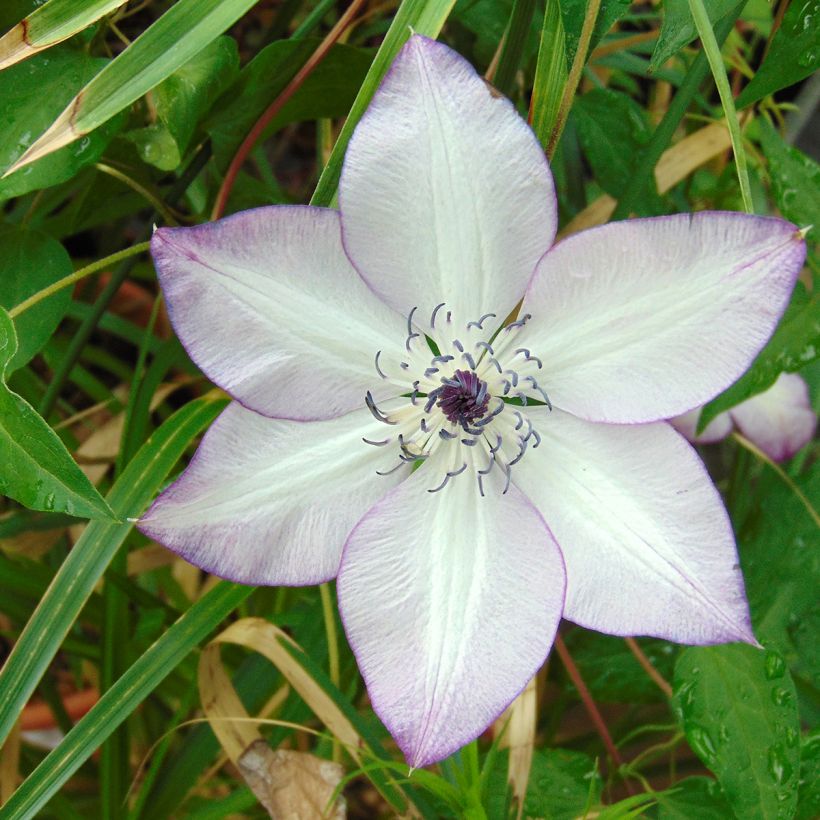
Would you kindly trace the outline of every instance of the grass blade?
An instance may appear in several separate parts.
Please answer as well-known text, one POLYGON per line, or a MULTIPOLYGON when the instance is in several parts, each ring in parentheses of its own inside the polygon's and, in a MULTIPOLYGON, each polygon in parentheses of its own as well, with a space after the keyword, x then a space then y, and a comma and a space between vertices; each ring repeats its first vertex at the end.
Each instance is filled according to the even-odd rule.
POLYGON ((180 0, 152 25, 124 51, 89 82, 77 95, 49 128, 20 158, 8 171, 6 175, 70 143, 93 130, 124 109, 173 73, 221 34, 250 8, 257 0, 180 0))
POLYGON ((254 587, 242 586, 223 581, 212 589, 179 618, 101 698, 94 707, 32 773, 3 808, 5 820, 21 820, 33 817, 82 764, 189 653, 237 606, 253 592, 254 587))
POLYGON ((50 0, 46 4, 38 8, 4 35, 0 39, 0 70, 12 65, 69 38, 124 4, 128 0, 87 0, 83 3, 78 3, 74 0, 50 0))
MULTIPOLYGON (((0 673, 0 691, 9 694, 0 701, 0 744, 6 739, 18 716, 113 556, 131 531, 133 523, 96 521, 89 524, 64 562, 26 625, 0 673)), ((170 418, 141 449, 113 487, 107 499, 114 512, 122 518, 137 515, 142 511, 193 438, 224 408, 224 401, 214 392, 185 406, 170 418)))
POLYGON ((559 0, 547 0, 534 81, 530 115, 531 125, 542 146, 546 149, 558 118, 558 113, 568 77, 565 48, 565 35, 559 0))
POLYGON ((344 154, 354 129, 367 107, 381 80, 395 57, 412 32, 435 38, 439 33, 456 0, 403 0, 376 55, 336 142, 311 199, 311 205, 328 206, 332 201, 339 181, 344 154))

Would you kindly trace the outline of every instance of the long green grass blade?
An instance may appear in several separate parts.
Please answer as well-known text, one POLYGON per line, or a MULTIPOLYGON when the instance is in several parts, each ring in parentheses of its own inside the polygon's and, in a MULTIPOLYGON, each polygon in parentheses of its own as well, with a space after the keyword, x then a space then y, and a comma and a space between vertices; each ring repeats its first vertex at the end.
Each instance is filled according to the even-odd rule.
POLYGON ((255 4, 257 0, 180 0, 152 25, 124 51, 112 61, 83 88, 51 126, 6 173, 6 175, 70 143, 93 130, 130 105, 173 73, 209 44, 255 4))
POLYGON ((539 48, 531 106, 531 125, 542 146, 546 149, 557 120, 561 101, 568 76, 565 48, 565 35, 559 0, 547 0, 539 48))
MULTIPOLYGON (((24 629, 0 673, 0 691, 5 695, 0 701, 0 745, 4 742, 18 716, 113 556, 131 531, 133 523, 95 521, 89 524, 64 562, 24 629)), ((188 404, 171 417, 141 449, 115 484, 107 498, 112 509, 122 519, 140 514, 191 441, 222 409, 225 401, 213 394, 188 404)))
POLYGON ((328 162, 323 171, 311 200, 312 205, 327 206, 331 204, 340 178, 342 163, 347 146, 354 130, 388 68, 403 45, 413 32, 434 38, 438 35, 456 0, 403 0, 376 55, 335 144, 328 162))
POLYGON ((535 0, 515 0, 508 27, 505 35, 505 39, 494 80, 494 85, 501 91, 509 96, 512 94, 515 77, 521 62, 535 9, 535 0))
POLYGON ((222 581, 179 618, 101 698, 93 708, 46 758, 12 796, 3 808, 3 820, 22 820, 35 816, 51 797, 82 764, 191 651, 236 607, 253 592, 254 587, 242 586, 222 581))
POLYGON ((84 0, 80 3, 75 0, 50 0, 46 4, 39 7, 0 38, 0 70, 12 65, 71 37, 86 28, 100 18, 122 6, 128 0, 84 0))
POLYGON ((750 183, 748 174, 747 161, 734 101, 719 46, 706 9, 702 0, 689 0, 689 6, 720 97, 731 138, 737 174, 745 211, 750 214, 754 212, 750 183))

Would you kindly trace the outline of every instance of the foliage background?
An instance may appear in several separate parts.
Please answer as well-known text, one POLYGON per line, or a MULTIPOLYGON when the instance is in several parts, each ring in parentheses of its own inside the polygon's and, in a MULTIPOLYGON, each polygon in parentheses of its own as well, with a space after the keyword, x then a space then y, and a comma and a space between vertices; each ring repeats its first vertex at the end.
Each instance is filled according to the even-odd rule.
MULTIPOLYGON (((810 818, 820 815, 817 484, 814 444, 779 469, 732 440, 702 450, 733 517, 757 635, 765 650, 739 645, 690 649, 655 640, 623 641, 564 624, 559 645, 531 687, 493 731, 438 767, 411 775, 371 710, 335 612, 332 587, 252 590, 204 576, 137 533, 129 522, 182 467, 226 399, 206 383, 171 332, 144 244, 154 224, 192 224, 255 205, 296 202, 332 203, 345 141, 409 28, 446 40, 515 101, 551 155, 564 233, 616 218, 713 208, 743 210, 744 163, 754 212, 781 214, 799 225, 820 225, 818 164, 810 157, 811 119, 819 95, 817 3, 713 0, 704 4, 723 52, 717 79, 728 78, 743 137, 732 153, 720 100, 686 0, 631 3, 627 0, 416 0, 344 3, 327 0, 113 0, 4 0, 0 13, 0 166, 0 406, 0 651, 7 657, 0 676, 0 795, 4 817, 205 818, 267 815, 260 801, 310 817, 309 796, 331 801, 342 788, 350 816, 503 817, 810 818), (49 154, 8 173, 45 131, 49 154), (265 762, 260 780, 238 760, 250 743, 265 762), (317 774, 317 758, 339 761, 344 768, 317 774), (237 722, 242 706, 268 723, 237 722)), ((817 407, 820 385, 816 234, 809 234, 809 259, 782 325, 746 376, 705 409, 706 418, 767 388, 784 369, 806 377, 817 407)))

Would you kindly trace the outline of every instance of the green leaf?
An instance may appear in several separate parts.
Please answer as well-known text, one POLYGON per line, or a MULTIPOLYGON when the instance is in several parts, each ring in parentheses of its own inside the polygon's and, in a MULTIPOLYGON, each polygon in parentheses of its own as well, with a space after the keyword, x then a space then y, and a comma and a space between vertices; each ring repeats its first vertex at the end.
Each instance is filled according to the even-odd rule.
POLYGON ((5 369, 16 354, 17 343, 14 325, 7 312, 0 307, 0 466, 0 495, 6 495, 32 509, 65 513, 79 517, 112 519, 113 515, 109 507, 75 462, 59 438, 49 426, 23 398, 9 390, 5 382, 5 369))
MULTIPOLYGON (((132 531, 133 522, 93 522, 87 526, 58 571, 52 583, 20 636, 0 673, 0 691, 12 694, 0 701, 0 745, 4 741, 22 709, 114 554, 132 531)), ((210 395, 191 402, 169 418, 143 446, 111 489, 107 499, 116 515, 123 519, 140 514, 191 441, 224 408, 225 402, 210 395)), ((0 338, 0 351, 4 345, 0 338)))
POLYGON ((594 89, 576 99, 572 110, 582 147, 596 179, 607 193, 617 198, 628 183, 634 172, 644 147, 650 138, 651 132, 644 113, 640 106, 626 94, 608 89, 594 89))
POLYGON ((178 619, 100 699, 90 712, 76 725, 18 789, 3 807, 5 820, 21 820, 35 816, 47 801, 180 662, 240 604, 253 592, 253 588, 222 581, 196 602, 178 619))
POLYGON ((798 793, 798 804, 795 820, 815 820, 820 814, 820 730, 815 730, 804 738, 801 750, 800 785, 798 793))
POLYGON ((112 118, 171 75, 207 46, 255 4, 256 0, 179 0, 174 5, 80 90, 46 131, 17 162, 21 166, 47 155, 81 138, 112 118))
MULTIPOLYGON (((588 0, 560 0, 560 6, 563 17, 563 23, 566 36, 566 53, 567 67, 570 68, 578 48, 581 33, 588 6, 588 0)), ((603 36, 608 33, 615 23, 629 11, 631 0, 601 0, 601 5, 590 42, 588 54, 592 52, 603 36)))
POLYGON ((704 429, 717 415, 766 390, 775 382, 781 372, 796 372, 817 359, 820 354, 820 297, 816 292, 810 299, 802 283, 798 282, 790 304, 774 334, 747 371, 735 384, 705 406, 701 414, 698 426, 699 431, 704 429))
POLYGON ((783 216, 794 223, 799 227, 814 226, 813 235, 815 238, 820 230, 820 197, 816 194, 820 189, 820 165, 811 158, 797 149, 786 145, 778 133, 765 118, 761 117, 757 121, 761 145, 767 161, 768 170, 772 180, 772 189, 778 208, 783 216))
POLYGON ((86 0, 82 3, 78 3, 74 0, 50 0, 43 5, 38 7, 22 21, 0 38, 0 70, 67 39, 84 29, 103 16, 123 5, 128 0, 86 0))
MULTIPOLYGON (((0 280, 4 284, 0 293, 0 306, 10 309, 47 286, 72 273, 73 269, 70 257, 61 244, 46 234, 36 231, 9 225, 0 225, 0 280)), ((50 337, 65 314, 71 299, 71 290, 67 288, 56 293, 23 313, 14 320, 18 345, 17 352, 5 367, 7 375, 26 364, 42 347, 50 337)))
MULTIPOLYGON (((82 87, 109 62, 65 46, 59 46, 0 72, 0 97, 3 101, 3 127, 0 131, 0 173, 7 171, 24 153, 36 135, 43 131, 82 87)), ((120 126, 119 119, 89 134, 83 139, 0 180, 0 200, 61 183, 71 178, 83 167, 97 160, 120 126)))
POLYGON ((538 749, 534 751, 524 808, 525 815, 530 817, 549 818, 553 820, 571 820, 586 814, 590 806, 599 802, 603 785, 595 761, 587 755, 576 751, 561 749, 538 749))
MULTIPOLYGON (((812 619, 810 614, 817 609, 816 589, 808 580, 817 579, 820 559, 814 546, 817 541, 816 525, 795 492, 776 474, 767 470, 757 481, 749 516, 739 528, 740 555, 755 631, 759 638, 775 648, 786 658, 795 673, 802 673, 810 681, 817 669, 812 669, 811 654, 817 651, 816 635, 811 634, 812 619), (798 653, 798 644, 805 631, 807 647, 813 651, 798 653), (807 668, 801 670, 799 664, 806 663, 807 668)), ((792 478, 807 498, 820 498, 820 470, 814 469, 809 476, 792 478)))
POLYGON ((381 80, 395 57, 412 32, 433 38, 437 37, 453 6, 455 0, 403 0, 398 9, 357 95, 350 112, 339 134, 327 164, 322 172, 310 204, 328 207, 332 201, 339 181, 343 159, 352 133, 366 109, 381 80))
POLYGON ((555 126, 564 90, 568 77, 568 71, 565 53, 565 38, 559 0, 547 0, 536 67, 532 97, 532 127, 542 146, 546 149, 555 126))
MULTIPOLYGON (((664 0, 663 20, 660 33, 652 55, 649 70, 655 73, 670 57, 697 38, 697 32, 687 0, 664 0)), ((734 9, 738 0, 711 0, 706 5, 709 18, 713 25, 734 9)))
POLYGON ((732 816, 732 812, 716 781, 705 777, 689 777, 675 784, 672 789, 654 794, 658 803, 658 820, 715 820, 724 820, 732 816))
POLYGON ((223 35, 210 44, 154 89, 152 96, 157 122, 144 128, 130 132, 125 136, 135 143, 143 160, 163 171, 174 170, 180 165, 198 124, 216 98, 234 81, 239 69, 239 59, 236 41, 223 35))
POLYGON ((717 776, 728 801, 737 817, 790 818, 796 806, 799 765, 799 724, 794 684, 782 658, 772 650, 762 651, 746 645, 731 644, 719 646, 686 648, 676 664, 674 704, 691 747, 706 766, 717 776))
POLYGON ((737 98, 736 103, 738 109, 745 107, 779 90, 794 84, 807 77, 816 70, 820 55, 820 8, 814 0, 794 0, 788 7, 781 25, 773 38, 767 55, 754 77, 737 98))
MULTIPOLYGON (((204 125, 212 139, 217 165, 226 168, 240 144, 256 121, 320 44, 320 40, 308 38, 300 40, 282 40, 267 46, 244 68, 237 79, 213 108, 204 125)), ((338 43, 333 47, 269 125, 263 138, 291 122, 311 119, 343 117, 347 115, 371 63, 372 53, 338 43)))

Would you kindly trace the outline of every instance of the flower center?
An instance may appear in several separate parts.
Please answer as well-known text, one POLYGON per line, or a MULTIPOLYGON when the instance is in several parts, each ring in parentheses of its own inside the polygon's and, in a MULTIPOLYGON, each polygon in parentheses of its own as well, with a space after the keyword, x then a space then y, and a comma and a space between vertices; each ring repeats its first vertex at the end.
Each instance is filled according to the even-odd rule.
POLYGON ((463 427, 483 417, 487 409, 490 397, 487 383, 479 379, 475 372, 466 370, 456 370, 452 378, 443 382, 443 387, 437 405, 448 420, 463 427))
POLYGON ((408 317, 408 332, 403 351, 395 358, 375 354, 375 370, 383 381, 378 393, 388 398, 379 407, 370 391, 365 402, 376 419, 387 425, 390 435, 381 440, 364 439, 366 443, 380 447, 398 445, 398 463, 378 474, 387 474, 405 465, 436 457, 430 467, 439 473, 429 491, 437 492, 462 473, 475 474, 480 494, 484 496, 484 478, 494 470, 501 470, 503 493, 510 487, 512 467, 521 460, 530 446, 537 447, 541 439, 529 416, 535 413, 541 419, 551 407, 548 396, 539 383, 544 363, 517 341, 530 316, 526 315, 496 331, 490 321, 496 314, 488 314, 459 327, 442 303, 434 309, 427 324, 414 322, 415 308, 408 317))

